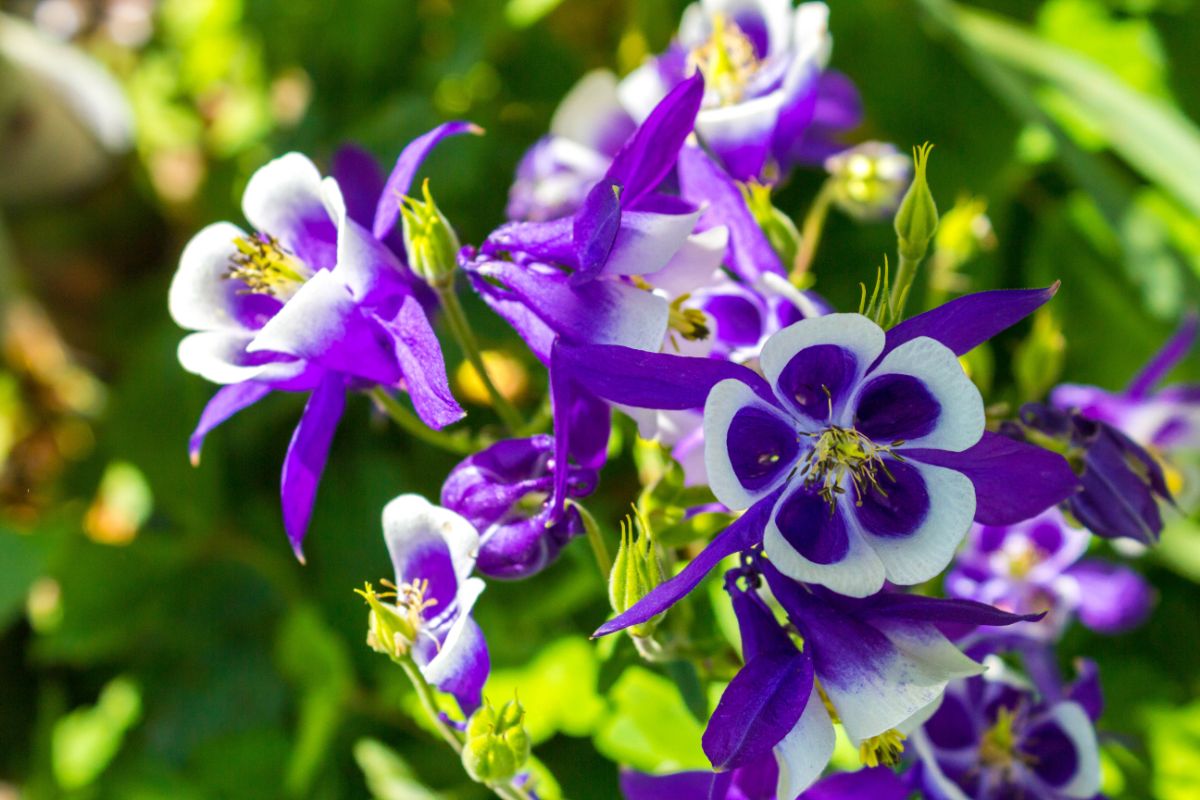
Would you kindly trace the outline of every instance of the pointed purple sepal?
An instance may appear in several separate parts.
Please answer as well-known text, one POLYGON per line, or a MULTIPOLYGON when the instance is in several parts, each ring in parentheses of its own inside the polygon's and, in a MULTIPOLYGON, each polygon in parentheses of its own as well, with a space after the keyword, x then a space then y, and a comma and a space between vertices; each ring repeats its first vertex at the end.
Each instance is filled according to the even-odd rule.
POLYGON ((606 175, 607 179, 623 186, 622 206, 631 207, 644 195, 656 188, 675 166, 679 151, 687 137, 691 133, 704 96, 704 83, 702 75, 697 71, 695 75, 676 86, 668 93, 616 155, 606 175))
POLYGON ((1031 314, 1052 298, 1061 284, 1056 281, 1052 286, 1042 289, 986 291, 962 296, 933 309, 903 321, 888 331, 884 355, 906 342, 919 337, 930 337, 945 344, 957 355, 962 355, 1031 314))
POLYGON ((621 186, 609 180, 602 180, 591 189, 573 220, 573 239, 578 267, 571 277, 571 284, 576 285, 594 279, 603 268, 613 247, 621 222, 621 186))
POLYGON ((416 173, 427 156, 442 140, 450 136, 470 133, 478 135, 482 134, 482 129, 472 123, 464 121, 451 121, 437 127, 409 143, 400 154, 379 198, 374 217, 373 230, 375 237, 382 240, 391 233, 399 216, 402 198, 409 193, 416 173))
POLYGON ((324 468, 333 436, 345 406, 345 385, 342 376, 330 372, 312 393, 292 437, 284 462, 281 479, 281 493, 284 527, 297 558, 303 563, 302 543, 308 527, 318 484, 324 468))
POLYGON ((1134 399, 1142 399, 1164 378, 1176 364, 1186 356, 1195 343, 1200 323, 1200 319, 1195 312, 1191 312, 1185 318, 1178 329, 1155 356, 1151 359, 1131 382, 1126 391, 1126 395, 1134 399))
POLYGON ((251 381, 224 386, 217 391, 205 406, 198 423, 189 440, 189 456, 193 464, 199 463, 203 443, 207 434, 239 412, 252 405, 270 393, 272 389, 269 384, 251 381))

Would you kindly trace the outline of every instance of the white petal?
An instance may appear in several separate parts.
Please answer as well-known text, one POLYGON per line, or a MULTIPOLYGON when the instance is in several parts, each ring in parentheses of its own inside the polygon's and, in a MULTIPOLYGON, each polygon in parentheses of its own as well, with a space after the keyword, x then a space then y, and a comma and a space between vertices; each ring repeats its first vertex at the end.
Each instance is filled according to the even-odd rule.
POLYGON ((265 380, 284 380, 297 375, 304 369, 304 363, 292 360, 263 364, 254 364, 247 350, 254 334, 233 331, 205 331, 188 335, 179 344, 177 353, 180 363, 185 370, 218 384, 232 384, 254 379, 265 380))
POLYGON ((877 376, 890 374, 909 375, 920 380, 940 405, 941 411, 934 429, 926 435, 907 440, 904 446, 957 451, 962 451, 978 443, 984 431, 985 416, 982 398, 977 388, 966 375, 958 359, 948 347, 932 338, 919 337, 901 345, 887 355, 867 377, 860 389, 860 393, 877 376))
POLYGON ((857 522, 848 509, 841 512, 846 522, 849 549, 843 560, 830 564, 818 564, 804 557, 785 539, 775 520, 780 506, 789 497, 787 492, 779 500, 767 526, 764 536, 764 551, 773 564, 783 573, 794 580, 821 585, 837 593, 851 597, 867 597, 883 588, 886 570, 878 557, 859 532, 857 522))
POLYGON ((657 104, 667 93, 669 88, 663 79, 655 60, 649 60, 622 79, 617 89, 618 96, 622 105, 638 124, 646 119, 657 104))
POLYGON ((727 379, 714 386, 707 397, 704 414, 705 463, 710 487, 717 499, 731 509, 746 509, 757 500, 768 495, 785 481, 790 471, 790 464, 781 464, 776 478, 764 487, 754 491, 745 488, 735 473, 729 456, 728 439, 729 428, 738 412, 747 407, 760 409, 778 418, 783 425, 792 425, 791 421, 778 409, 765 402, 744 383, 735 379, 727 379))
MULTIPOLYGON (((326 251, 327 247, 313 247, 314 230, 327 225, 331 236, 334 222, 326 208, 320 172, 310 159, 300 153, 292 152, 279 157, 262 166, 252 175, 243 195, 242 206, 245 217, 256 230, 276 236, 286 249, 303 257, 312 253, 326 251)), ((330 263, 309 263, 311 268, 328 268, 334 265, 330 263)), ((324 244, 332 245, 332 240, 324 244)))
MULTIPOLYGON (((454 511, 429 503, 424 497, 414 494, 404 494, 387 503, 382 514, 385 541, 394 564, 405 564, 407 555, 423 544, 443 541, 447 547, 457 576, 460 582, 460 593, 467 591, 467 578, 474 568, 479 542, 479 534, 469 522, 454 511)), ((478 594, 476 590, 471 603, 478 594)))
POLYGON ((888 580, 901 585, 916 585, 937 576, 950 562, 963 539, 971 528, 976 506, 975 486, 964 474, 953 470, 908 460, 908 465, 916 469, 924 480, 930 503, 926 517, 914 532, 901 536, 880 536, 873 534, 863 525, 859 525, 862 535, 882 563, 888 580))
POLYGON ((721 269, 721 264, 725 257, 729 239, 728 229, 724 226, 719 226, 689 235, 665 266, 646 278, 657 289, 671 299, 719 284, 727 279, 721 269))
POLYGON ((654 273, 663 269, 684 244, 694 229, 702 211, 698 209, 692 212, 683 214, 671 214, 652 212, 629 211, 622 214, 620 226, 609 255, 600 274, 609 276, 640 275, 654 273))
POLYGON ((629 125, 628 115, 622 107, 619 99, 617 78, 611 71, 599 69, 588 72, 576 83, 559 104, 551 120, 549 133, 594 154, 610 145, 611 133, 615 126, 622 124, 629 125))
POLYGON ((971 800, 954 781, 950 780, 941 769, 933 747, 923 730, 916 730, 909 739, 921 760, 925 780, 933 785, 943 800, 971 800))
POLYGON ((798 7, 793 18, 793 58, 804 61, 812 61, 816 67, 823 68, 827 64, 831 53, 832 43, 828 28, 829 9, 824 2, 806 2, 798 7))
POLYGON ((424 665, 422 672, 428 681, 435 685, 439 685, 460 671, 463 666, 463 662, 479 644, 471 636, 477 631, 469 614, 486 585, 481 578, 468 578, 460 582, 456 608, 457 615, 435 656, 424 665))
POLYGON ((245 330, 249 329, 236 316, 238 304, 243 297, 238 291, 245 288, 241 282, 226 278, 237 250, 234 244, 234 239, 247 236, 239 227, 227 222, 218 222, 207 226, 194 235, 183 251, 178 268, 171 282, 168 297, 168 309, 175 322, 183 328, 195 330, 245 330))
POLYGON ((1093 798, 1100 790, 1100 768, 1098 746, 1095 731, 1091 721, 1082 707, 1073 701, 1066 701, 1056 704, 1048 714, 1071 740, 1074 746, 1077 759, 1077 766, 1074 778, 1064 786, 1056 788, 1058 793, 1068 798, 1093 798))
MULTIPOLYGON (((885 335, 880 327, 863 315, 848 313, 836 313, 797 322, 777 332, 763 346, 760 363, 767 380, 775 387, 783 370, 798 352, 816 345, 836 345, 854 354, 857 362, 857 376, 850 386, 857 382, 882 351, 885 345, 885 335)), ((845 402, 833 410, 835 419, 845 417, 845 402)), ((780 397, 781 401, 791 407, 792 398, 780 397)))
POLYGON ((832 756, 836 740, 834 728, 819 692, 814 685, 803 713, 793 728, 773 749, 779 770, 776 797, 781 798, 795 798, 817 780, 832 756))

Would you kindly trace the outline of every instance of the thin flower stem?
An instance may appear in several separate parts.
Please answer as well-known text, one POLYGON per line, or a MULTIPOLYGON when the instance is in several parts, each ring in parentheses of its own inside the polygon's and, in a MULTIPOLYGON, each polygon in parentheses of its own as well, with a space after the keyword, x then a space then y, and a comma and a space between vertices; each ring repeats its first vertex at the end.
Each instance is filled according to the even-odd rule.
POLYGON ((503 396, 494 384, 483 362, 480 347, 456 293, 452 283, 436 289, 439 300, 452 333, 469 362, 477 373, 489 396, 493 407, 509 432, 514 433, 524 428, 524 421, 520 414, 507 398, 503 396))
POLYGON ((612 570, 612 559, 599 526, 595 519, 582 505, 569 501, 578 511, 583 519, 585 532, 603 581, 608 583, 612 570))
POLYGON ((903 320, 905 307, 920 261, 907 258, 901 253, 895 280, 892 284, 890 302, 891 318, 893 325, 903 320))
MULTIPOLYGON (((394 659, 404 670, 414 688, 425 711, 443 739, 457 754, 461 755, 464 747, 462 735, 443 720, 437 705, 434 691, 411 657, 394 659)), ((509 784, 489 784, 488 788, 503 800, 533 800, 524 788, 509 784)))
POLYGON ((790 275, 791 282, 797 286, 805 285, 810 267, 815 256, 833 198, 833 179, 827 179, 817 194, 803 222, 800 243, 790 275))
POLYGON ((469 438, 459 435, 454 435, 432 429, 427 426, 384 387, 375 387, 367 393, 383 412, 402 429, 416 438, 440 449, 459 455, 468 455, 474 452, 474 448, 469 438))

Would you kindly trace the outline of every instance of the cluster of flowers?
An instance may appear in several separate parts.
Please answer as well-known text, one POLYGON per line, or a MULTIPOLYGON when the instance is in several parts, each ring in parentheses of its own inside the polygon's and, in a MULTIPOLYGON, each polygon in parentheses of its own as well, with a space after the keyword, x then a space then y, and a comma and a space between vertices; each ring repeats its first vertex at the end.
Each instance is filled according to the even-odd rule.
POLYGON ((502 796, 532 796, 519 762, 471 745, 472 730, 489 741, 519 741, 520 712, 481 705, 489 664, 485 638, 470 614, 488 579, 524 579, 548 566, 567 543, 594 523, 577 501, 593 492, 605 461, 613 410, 630 416, 680 464, 686 485, 712 489, 682 513, 727 512, 730 523, 674 576, 663 569, 652 529, 622 542, 610 591, 616 613, 595 635, 628 630, 644 645, 653 642, 656 621, 724 561, 724 583, 741 631, 742 668, 724 690, 702 741, 716 772, 622 776, 628 798, 905 797, 916 788, 935 798, 1024 796, 1089 799, 1099 791, 1097 675, 1090 665, 1067 687, 1054 670, 1053 646, 1072 614, 1099 632, 1123 631, 1147 616, 1152 593, 1128 567, 1081 558, 1093 535, 1152 544, 1164 525, 1159 502, 1171 499, 1171 452, 1200 448, 1200 389, 1154 387, 1192 344, 1191 322, 1122 394, 1066 385, 1010 421, 991 418, 959 358, 1047 303, 1054 288, 979 292, 905 319, 904 302, 939 221, 919 152, 914 173, 893 147, 871 143, 847 150, 837 142, 861 116, 853 84, 825 67, 830 51, 825 5, 784 0, 705 0, 688 9, 672 47, 621 81, 592 73, 565 99, 547 135, 520 162, 504 223, 477 246, 462 246, 428 190, 410 197, 421 162, 445 137, 480 131, 466 122, 448 122, 407 145, 386 180, 366 154, 344 149, 325 179, 305 156, 290 153, 260 168, 246 188, 242 206, 252 232, 222 222, 201 230, 186 247, 170 293, 170 313, 190 333, 179 346, 183 368, 223 385, 205 410, 190 444, 194 460, 208 431, 273 391, 310 393, 282 470, 283 525, 298 558, 329 446, 349 391, 366 391, 403 425, 441 429, 462 419, 430 318, 440 312, 483 381, 512 436, 471 451, 446 479, 439 507, 416 495, 400 495, 383 512, 384 535, 396 570, 392 592, 362 591, 371 609, 370 645, 408 667, 416 683, 454 694, 470 726, 442 720, 449 738, 485 754, 467 766, 502 796), (805 165, 825 164, 834 201, 859 218, 895 216, 901 262, 857 313, 838 313, 810 288, 813 241, 770 204, 771 189, 805 165), (455 294, 458 274, 514 329, 549 371, 553 431, 530 429, 491 383, 455 294), (834 750, 836 723, 859 747, 866 770, 819 779, 834 750), (944 599, 907 590, 935 579, 949 568, 944 599), (1021 655, 1029 680, 1004 665, 1001 653, 1021 655))

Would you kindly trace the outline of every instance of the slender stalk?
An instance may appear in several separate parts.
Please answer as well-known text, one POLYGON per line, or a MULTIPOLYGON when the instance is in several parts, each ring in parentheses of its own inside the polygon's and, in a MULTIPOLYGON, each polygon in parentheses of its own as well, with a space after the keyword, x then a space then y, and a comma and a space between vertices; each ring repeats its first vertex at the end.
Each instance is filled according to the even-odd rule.
POLYGON ((827 179, 816 196, 802 224, 800 245, 789 277, 793 284, 799 286, 803 285, 819 245, 833 197, 833 184, 831 179, 827 179))
POLYGON ((382 387, 376 387, 367 392, 380 409, 402 429, 416 438, 440 449, 459 455, 468 455, 474 452, 474 448, 470 440, 463 436, 449 434, 429 428, 411 411, 386 389, 382 387))
POLYGON ((423 707, 441 736, 454 750, 458 754, 462 755, 463 743, 460 733, 447 724, 441 717, 432 688, 411 658, 406 657, 395 660, 404 670, 414 688, 423 707))
POLYGON ((910 259, 901 254, 899 258, 899 262, 895 280, 892 284, 889 304, 893 323, 897 323, 903 319, 904 310, 920 261, 910 259))
POLYGON ((452 284, 436 287, 437 295, 452 333, 469 362, 477 373, 487 392, 493 407, 509 432, 515 433, 523 428, 524 422, 519 412, 499 391, 494 384, 483 362, 480 347, 452 284))
POLYGON ((585 532, 603 581, 607 583, 612 572, 612 559, 598 524, 593 516, 581 504, 570 502, 578 510, 583 520, 585 532))

